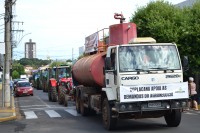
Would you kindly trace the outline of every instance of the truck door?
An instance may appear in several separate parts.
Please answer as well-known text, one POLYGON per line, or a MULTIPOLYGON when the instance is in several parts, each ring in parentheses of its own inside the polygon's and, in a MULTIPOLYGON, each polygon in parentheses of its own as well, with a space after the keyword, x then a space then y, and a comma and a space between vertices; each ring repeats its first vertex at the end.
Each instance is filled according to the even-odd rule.
POLYGON ((107 71, 106 74, 106 87, 116 87, 117 85, 117 63, 116 52, 116 48, 112 48, 110 53, 111 63, 111 70, 107 71))

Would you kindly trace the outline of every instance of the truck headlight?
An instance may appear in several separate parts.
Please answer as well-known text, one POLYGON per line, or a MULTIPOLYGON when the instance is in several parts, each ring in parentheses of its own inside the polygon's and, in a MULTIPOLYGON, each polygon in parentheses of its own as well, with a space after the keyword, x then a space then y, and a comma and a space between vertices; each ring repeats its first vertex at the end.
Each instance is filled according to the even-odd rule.
POLYGON ((120 107, 120 111, 125 111, 126 110, 126 106, 125 105, 121 105, 120 107))

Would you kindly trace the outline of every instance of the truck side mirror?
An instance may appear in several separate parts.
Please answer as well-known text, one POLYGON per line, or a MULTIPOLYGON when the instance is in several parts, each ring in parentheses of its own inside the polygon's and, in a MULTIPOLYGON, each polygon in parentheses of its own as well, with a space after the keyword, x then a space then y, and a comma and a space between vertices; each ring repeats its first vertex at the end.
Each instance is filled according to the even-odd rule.
POLYGON ((111 58, 110 57, 106 57, 105 60, 105 66, 106 70, 111 70, 111 58))
POLYGON ((188 56, 183 56, 182 64, 183 62, 182 66, 183 64, 183 68, 185 71, 189 69, 189 63, 188 56))

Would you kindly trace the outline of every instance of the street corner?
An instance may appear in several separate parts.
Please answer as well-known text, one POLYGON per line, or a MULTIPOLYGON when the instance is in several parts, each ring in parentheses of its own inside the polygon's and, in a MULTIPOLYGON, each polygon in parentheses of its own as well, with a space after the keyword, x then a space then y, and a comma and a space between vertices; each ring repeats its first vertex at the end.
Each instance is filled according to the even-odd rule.
POLYGON ((13 109, 0 109, 0 122, 11 121, 12 120, 16 120, 17 119, 16 112, 15 108, 11 108, 13 109))

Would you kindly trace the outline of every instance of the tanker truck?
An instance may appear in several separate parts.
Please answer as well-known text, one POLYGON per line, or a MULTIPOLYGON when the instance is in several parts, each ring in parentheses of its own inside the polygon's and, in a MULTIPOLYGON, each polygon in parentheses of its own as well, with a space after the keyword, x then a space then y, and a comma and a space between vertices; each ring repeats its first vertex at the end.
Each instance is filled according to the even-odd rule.
POLYGON ((183 109, 187 107, 188 93, 188 83, 183 81, 183 70, 187 65, 188 60, 185 57, 182 63, 175 43, 157 43, 153 38, 137 38, 136 24, 132 23, 123 23, 124 18, 122 14, 115 14, 115 18, 120 20, 120 24, 117 24, 109 26, 109 37, 103 37, 104 39, 99 39, 99 33, 97 32, 87 37, 85 41, 85 50, 86 56, 78 60, 72 67, 72 76, 74 87, 74 94, 77 113, 78 111, 83 117, 94 113, 101 114, 105 129, 110 130, 115 128, 118 120, 126 118, 128 119, 155 118, 164 117, 166 124, 170 127, 177 127, 181 121, 181 114, 183 109), (110 38, 108 40, 104 38, 110 38))

